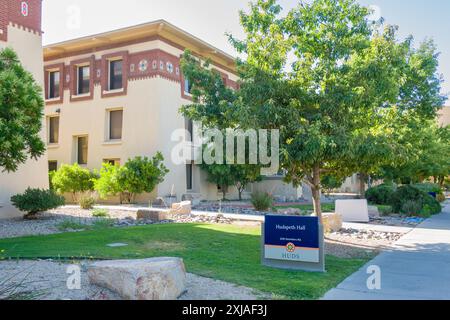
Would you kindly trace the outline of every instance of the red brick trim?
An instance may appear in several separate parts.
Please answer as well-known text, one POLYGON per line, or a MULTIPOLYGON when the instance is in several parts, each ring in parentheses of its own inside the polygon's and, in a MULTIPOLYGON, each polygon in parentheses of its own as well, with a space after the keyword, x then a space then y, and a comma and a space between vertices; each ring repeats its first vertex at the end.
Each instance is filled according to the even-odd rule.
POLYGON ((65 75, 65 68, 64 63, 58 63, 60 64, 47 65, 44 69, 44 81, 45 95, 45 99, 48 100, 49 99, 48 95, 49 91, 49 74, 51 71, 58 70, 60 73, 59 99, 52 100, 50 101, 46 101, 46 105, 62 104, 64 99, 64 88, 66 80, 65 75))
POLYGON ((91 55, 93 56, 82 59, 71 61, 70 66, 70 75, 71 73, 70 80, 70 101, 73 102, 92 100, 94 96, 94 78, 96 75, 94 71, 95 67, 95 55, 91 55), (90 76, 89 95, 81 97, 78 97, 77 95, 78 73, 77 73, 79 65, 83 65, 89 63, 90 71, 90 76))
MULTIPOLYGON (((95 48, 95 52, 121 48, 131 45, 154 41, 159 40, 176 48, 180 50, 184 51, 186 48, 176 43, 161 36, 157 35, 152 35, 154 36, 149 36, 134 40, 126 41, 117 44, 100 46, 95 48)), ((87 49, 65 54, 63 53, 58 55, 51 58, 44 58, 44 61, 51 61, 69 57, 92 53, 92 47, 91 49, 87 49)), ((211 62, 211 64, 217 67, 233 74, 237 75, 236 71, 229 67, 215 62, 211 62)))
POLYGON ((125 95, 127 94, 128 83, 129 67, 129 55, 128 51, 122 51, 108 54, 102 56, 101 63, 101 98, 109 97, 113 97, 125 95), (108 65, 109 60, 113 59, 118 58, 123 60, 122 68, 123 78, 122 84, 124 89, 120 92, 112 92, 108 93, 109 64, 108 65))

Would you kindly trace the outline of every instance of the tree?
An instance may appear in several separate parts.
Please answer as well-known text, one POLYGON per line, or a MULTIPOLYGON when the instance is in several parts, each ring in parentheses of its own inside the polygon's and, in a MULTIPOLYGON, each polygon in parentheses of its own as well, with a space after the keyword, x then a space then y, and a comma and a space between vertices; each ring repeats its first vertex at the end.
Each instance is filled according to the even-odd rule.
POLYGON ((19 165, 25 163, 29 157, 36 159, 43 155, 45 151, 45 145, 40 136, 42 124, 44 105, 41 88, 35 81, 30 73, 26 71, 20 63, 16 53, 11 49, 7 48, 0 51, 0 168, 7 172, 13 172, 17 170, 19 165))
POLYGON ((98 173, 99 178, 94 181, 94 190, 98 192, 100 198, 105 199, 110 196, 115 196, 121 193, 122 190, 118 180, 118 175, 120 168, 119 166, 108 163, 103 163, 102 167, 98 173))
POLYGON ((105 163, 99 173, 100 177, 95 182, 95 190, 99 193, 100 197, 105 198, 109 196, 113 196, 120 195, 120 203, 126 202, 132 204, 137 194, 145 193, 151 193, 157 185, 163 182, 165 176, 169 171, 163 164, 164 158, 159 151, 152 159, 145 157, 136 157, 127 161, 125 165, 121 167, 105 163))
POLYGON ((94 190, 94 180, 96 179, 96 175, 88 170, 89 169, 81 168, 78 164, 70 165, 64 164, 53 174, 52 179, 52 186, 59 194, 70 193, 72 194, 72 200, 77 203, 77 194, 85 192, 94 190))

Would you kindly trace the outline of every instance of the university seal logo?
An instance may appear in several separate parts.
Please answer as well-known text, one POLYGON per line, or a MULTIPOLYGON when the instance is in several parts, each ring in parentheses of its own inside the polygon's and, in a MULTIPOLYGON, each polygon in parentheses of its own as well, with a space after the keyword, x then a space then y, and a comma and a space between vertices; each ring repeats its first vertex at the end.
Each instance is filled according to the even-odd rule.
POLYGON ((291 253, 295 252, 296 247, 295 246, 293 243, 288 243, 286 246, 286 248, 287 252, 291 253))

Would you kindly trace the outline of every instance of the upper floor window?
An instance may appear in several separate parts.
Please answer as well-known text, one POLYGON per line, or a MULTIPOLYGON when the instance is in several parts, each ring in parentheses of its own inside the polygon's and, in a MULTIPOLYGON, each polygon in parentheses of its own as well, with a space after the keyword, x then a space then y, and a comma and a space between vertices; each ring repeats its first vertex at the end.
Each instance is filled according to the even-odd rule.
POLYGON ((48 140, 50 144, 55 144, 59 143, 59 117, 50 117, 48 121, 48 128, 49 136, 48 140))
POLYGON ((113 111, 109 111, 109 140, 121 140, 122 138, 123 117, 123 110, 111 110, 113 111))
POLYGON ((123 60, 110 60, 109 63, 109 90, 115 90, 122 89, 123 87, 123 60))
POLYGON ((48 86, 49 84, 48 91, 48 98, 51 99, 59 98, 60 96, 60 72, 58 71, 53 71, 49 72, 49 81, 48 86))
POLYGON ((89 65, 87 66, 80 66, 79 65, 77 74, 78 74, 77 90, 77 94, 79 95, 88 94, 90 91, 90 67, 89 65))

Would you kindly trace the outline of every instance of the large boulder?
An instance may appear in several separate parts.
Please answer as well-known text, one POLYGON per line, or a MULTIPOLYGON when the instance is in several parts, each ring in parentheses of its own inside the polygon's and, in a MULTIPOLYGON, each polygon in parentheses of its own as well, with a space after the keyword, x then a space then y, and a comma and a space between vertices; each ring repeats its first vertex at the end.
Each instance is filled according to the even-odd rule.
POLYGON ((140 220, 151 220, 157 222, 163 221, 166 220, 170 220, 172 216, 168 210, 164 210, 146 209, 141 209, 137 211, 137 219, 140 220))
POLYGON ((91 264, 88 268, 88 275, 90 283, 109 289, 119 294, 123 299, 130 300, 175 300, 186 291, 186 273, 184 264, 182 258, 174 258, 163 257, 138 260, 127 260, 105 261, 98 262, 91 264))
POLYGON ((191 201, 182 201, 184 202, 176 203, 172 204, 171 213, 174 214, 179 214, 190 215, 192 212, 192 205, 191 201))
POLYGON ((380 213, 378 207, 376 206, 368 206, 369 217, 372 218, 378 218, 380 217, 380 213))
POLYGON ((336 213, 323 213, 322 216, 324 231, 325 233, 336 232, 342 229, 343 223, 343 221, 342 216, 336 213))
POLYGON ((342 216, 344 222, 362 222, 366 223, 370 222, 369 215, 368 205, 367 200, 336 200, 336 213, 342 216))

